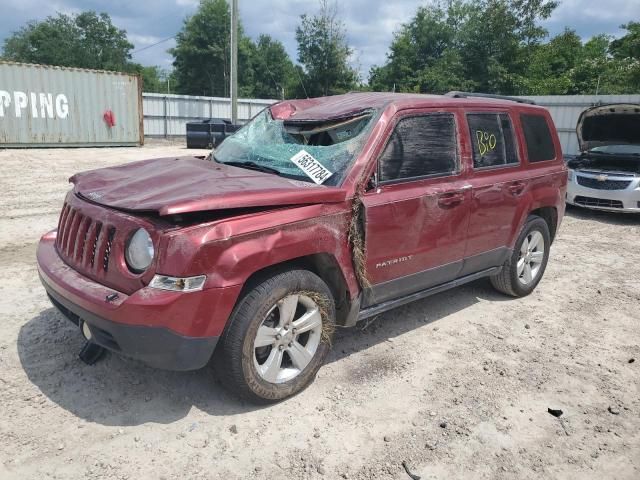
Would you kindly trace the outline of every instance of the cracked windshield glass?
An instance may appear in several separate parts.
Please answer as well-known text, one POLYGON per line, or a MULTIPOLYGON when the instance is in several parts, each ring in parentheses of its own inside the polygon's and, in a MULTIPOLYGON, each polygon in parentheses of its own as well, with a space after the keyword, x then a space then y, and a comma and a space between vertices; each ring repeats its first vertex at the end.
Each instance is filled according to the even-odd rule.
POLYGON ((332 186, 341 185, 351 165, 362 148, 372 124, 373 111, 360 112, 351 117, 334 120, 326 120, 298 122, 286 120, 273 119, 269 109, 266 109, 234 135, 226 139, 213 155, 216 162, 275 174, 294 179, 332 186))

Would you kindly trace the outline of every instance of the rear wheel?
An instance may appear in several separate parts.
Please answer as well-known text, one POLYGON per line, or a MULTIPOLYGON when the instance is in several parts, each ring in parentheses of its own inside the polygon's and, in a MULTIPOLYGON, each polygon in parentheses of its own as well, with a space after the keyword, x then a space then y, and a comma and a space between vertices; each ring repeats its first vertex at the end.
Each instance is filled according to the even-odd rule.
POLYGON ((238 304, 230 319, 230 323, 216 351, 215 365, 225 385, 241 396, 253 402, 264 403, 278 401, 298 393, 311 383, 329 352, 331 337, 334 329, 335 307, 329 288, 318 276, 306 270, 292 270, 267 278, 247 293, 238 304))
POLYGON ((536 216, 530 216, 527 221, 516 243, 513 253, 503 266, 501 272, 491 277, 491 284, 500 292, 517 297, 526 296, 533 291, 541 279, 546 268, 551 244, 549 229, 545 220, 536 216))

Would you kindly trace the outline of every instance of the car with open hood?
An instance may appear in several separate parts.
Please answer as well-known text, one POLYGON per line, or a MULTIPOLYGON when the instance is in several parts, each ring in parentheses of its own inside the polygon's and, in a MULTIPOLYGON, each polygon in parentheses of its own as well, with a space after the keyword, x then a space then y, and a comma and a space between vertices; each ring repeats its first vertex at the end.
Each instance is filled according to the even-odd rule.
POLYGON ((546 268, 550 247, 563 216, 567 173, 554 124, 546 110, 523 100, 452 92, 446 95, 360 93, 280 102, 267 108, 207 156, 149 160, 74 174, 56 228, 43 236, 37 250, 38 273, 53 304, 79 327, 91 347, 106 349, 167 370, 194 370, 211 363, 226 384, 244 398, 257 402, 277 401, 299 392, 311 382, 327 356, 336 325, 346 327, 412 301, 481 278, 489 278, 496 289, 512 296, 526 296, 538 285, 546 268))
POLYGON ((567 159, 569 178, 567 193, 567 203, 593 209, 620 212, 631 212, 640 213, 640 104, 609 104, 594 106, 582 112, 577 123, 577 134, 580 151, 578 156, 567 159))

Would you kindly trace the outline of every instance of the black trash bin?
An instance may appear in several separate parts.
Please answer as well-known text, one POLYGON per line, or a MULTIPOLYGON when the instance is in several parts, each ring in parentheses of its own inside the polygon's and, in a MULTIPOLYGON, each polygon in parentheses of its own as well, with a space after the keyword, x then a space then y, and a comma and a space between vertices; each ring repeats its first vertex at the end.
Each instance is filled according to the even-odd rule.
POLYGON ((240 125, 234 125, 228 119, 213 118, 195 122, 187 123, 186 128, 187 148, 213 148, 220 144, 225 138, 233 133, 240 128, 240 125))

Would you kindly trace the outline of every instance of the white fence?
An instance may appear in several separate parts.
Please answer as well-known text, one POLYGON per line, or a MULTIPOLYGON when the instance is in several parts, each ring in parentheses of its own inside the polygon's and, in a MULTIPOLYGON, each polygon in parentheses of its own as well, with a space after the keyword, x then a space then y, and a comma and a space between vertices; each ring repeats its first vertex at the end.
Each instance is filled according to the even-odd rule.
MULTIPOLYGON (((186 136, 186 123, 211 118, 224 118, 229 119, 231 115, 229 98, 190 96, 165 94, 143 93, 144 130, 145 137, 157 137, 161 138, 182 137, 186 136)), ((245 122, 267 106, 275 102, 275 100, 253 99, 238 99, 238 118, 241 123, 245 122)))
POLYGON ((558 131, 563 151, 563 153, 573 155, 579 153, 579 149, 576 132, 576 126, 580 113, 587 108, 599 104, 622 103, 633 103, 640 104, 640 94, 632 95, 587 95, 565 96, 531 96, 523 97, 533 100, 537 104, 548 108, 558 131))
MULTIPOLYGON (((228 98, 173 95, 143 93, 144 131, 146 137, 184 137, 186 133, 186 123, 213 117, 230 118, 230 102, 228 98)), ((586 108, 601 103, 640 103, 640 94, 634 95, 600 95, 578 96, 530 96, 526 97, 549 109, 558 130, 564 154, 575 154, 579 152, 575 129, 579 115, 586 108)), ((265 107, 275 102, 275 100, 255 99, 240 99, 238 103, 238 116, 241 123, 248 120, 265 107)))

